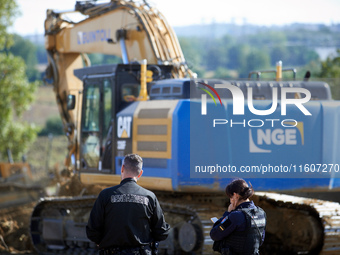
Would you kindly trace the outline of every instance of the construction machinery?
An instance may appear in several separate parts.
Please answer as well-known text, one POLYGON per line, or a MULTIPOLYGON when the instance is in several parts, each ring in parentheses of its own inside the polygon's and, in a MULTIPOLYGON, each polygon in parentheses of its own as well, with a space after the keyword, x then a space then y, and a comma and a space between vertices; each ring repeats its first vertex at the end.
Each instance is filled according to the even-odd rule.
MULTIPOLYGON (((328 84, 323 82, 301 81, 285 81, 281 80, 282 67, 278 64, 276 80, 271 81, 251 80, 228 81, 213 79, 196 79, 195 74, 186 66, 184 57, 175 34, 159 11, 145 2, 123 1, 112 1, 107 3, 77 2, 74 10, 87 16, 77 24, 63 18, 68 12, 47 11, 45 26, 46 47, 49 58, 48 74, 53 84, 59 109, 69 141, 67 165, 78 174, 82 185, 92 185, 111 186, 120 183, 120 170, 124 156, 128 153, 137 153, 144 158, 144 173, 138 184, 156 193, 172 230, 167 240, 160 243, 160 252, 166 254, 212 254, 212 241, 208 235, 212 225, 209 218, 222 215, 227 202, 223 190, 232 178, 242 177, 249 181, 257 192, 254 201, 267 212, 268 221, 265 241, 262 252, 269 254, 335 254, 340 252, 339 203, 286 195, 283 193, 300 194, 317 194, 332 191, 340 185, 338 180, 340 140, 338 135, 340 102, 332 100, 328 84), (91 66, 85 53, 100 53, 122 56, 122 63, 115 65, 91 66)), ((87 239, 85 229, 90 211, 96 197, 88 196, 44 198, 34 209, 31 219, 31 235, 34 246, 41 253, 97 253, 96 246, 87 239)))
POLYGON ((33 178, 30 164, 26 162, 13 162, 11 151, 7 149, 8 162, 0 162, 0 191, 1 189, 0 198, 0 209, 15 206, 17 206, 35 201, 37 201, 40 197, 44 196, 43 187, 33 181, 33 178))

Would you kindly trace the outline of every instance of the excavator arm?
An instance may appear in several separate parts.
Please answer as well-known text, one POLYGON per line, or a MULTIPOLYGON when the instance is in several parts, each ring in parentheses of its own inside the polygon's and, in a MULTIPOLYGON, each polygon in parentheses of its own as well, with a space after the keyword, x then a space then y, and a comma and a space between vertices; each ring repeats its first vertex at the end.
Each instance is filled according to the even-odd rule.
POLYGON ((172 65, 174 70, 172 74, 174 78, 192 77, 193 73, 188 69, 176 35, 163 16, 156 8, 152 7, 145 1, 139 4, 133 1, 127 1, 111 0, 111 2, 100 4, 95 4, 90 1, 77 1, 73 12, 83 14, 85 18, 81 21, 76 23, 67 20, 63 17, 70 12, 56 12, 52 10, 47 10, 47 16, 45 22, 45 47, 48 53, 48 59, 47 78, 51 78, 59 109, 64 125, 64 129, 69 141, 69 152, 65 164, 69 166, 72 155, 77 156, 79 136, 80 118, 82 95, 82 82, 74 76, 73 70, 91 64, 85 54, 89 53, 99 53, 103 54, 121 56, 124 64, 140 61, 146 59, 148 64, 155 64, 172 65), (77 103, 74 107, 70 107, 70 95, 77 103))

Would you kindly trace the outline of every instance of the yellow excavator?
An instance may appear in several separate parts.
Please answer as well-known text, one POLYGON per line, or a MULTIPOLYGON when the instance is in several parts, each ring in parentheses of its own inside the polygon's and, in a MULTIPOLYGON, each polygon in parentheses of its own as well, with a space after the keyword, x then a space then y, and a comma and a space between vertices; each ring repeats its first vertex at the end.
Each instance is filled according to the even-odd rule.
POLYGON ((11 151, 7 149, 8 162, 0 162, 0 209, 11 207, 18 206, 35 201, 45 194, 42 186, 34 182, 33 178, 30 164, 26 162, 13 162, 11 151))
POLYGON ((141 6, 132 1, 113 1, 104 4, 96 5, 89 1, 77 1, 74 12, 78 12, 84 15, 85 19, 77 24, 62 19, 69 12, 57 13, 52 10, 47 10, 47 17, 45 21, 45 45, 48 56, 49 66, 47 71, 49 78, 52 78, 58 105, 65 128, 65 132, 69 139, 70 144, 69 149, 69 162, 72 155, 78 155, 78 144, 80 133, 74 130, 80 130, 80 114, 83 84, 73 73, 75 69, 81 68, 85 65, 90 67, 90 61, 86 54, 97 53, 120 56, 122 57, 123 64, 133 63, 145 59, 149 65, 173 65, 171 75, 175 78, 181 78, 194 75, 187 66, 177 38, 174 32, 160 12, 144 2, 141 6), (74 100, 77 104, 72 111, 68 109, 69 96, 74 96, 74 100))
MULTIPOLYGON (((226 198, 223 191, 225 186, 236 174, 217 175, 209 174, 203 166, 195 167, 196 161, 201 165, 203 159, 216 160, 214 169, 226 169, 217 164, 220 153, 224 161, 233 163, 235 167, 243 163, 261 161, 261 168, 285 163, 302 174, 306 169, 306 160, 318 160, 314 165, 339 167, 339 159, 330 150, 339 151, 339 138, 325 140, 338 132, 337 123, 322 129, 316 120, 332 121, 338 117, 339 103, 332 101, 329 86, 322 82, 281 81, 281 70, 276 70, 279 78, 272 81, 226 81, 214 79, 200 79, 188 68, 176 35, 161 13, 145 1, 112 0, 106 3, 97 3, 93 1, 77 1, 73 12, 84 15, 83 20, 74 23, 65 17, 71 12, 58 12, 48 9, 45 24, 45 45, 48 55, 47 78, 52 82, 61 117, 69 143, 66 165, 86 188, 90 185, 111 186, 120 183, 120 169, 124 155, 136 152, 144 158, 144 174, 138 184, 157 193, 166 218, 172 228, 169 237, 159 245, 159 254, 212 254, 212 241, 209 236, 209 230, 213 226, 209 218, 222 215, 226 207, 226 198), (314 103, 308 107, 313 117, 307 118, 291 106, 286 109, 290 119, 289 126, 284 120, 281 127, 263 127, 257 124, 266 121, 266 116, 259 116, 250 123, 250 127, 238 129, 226 125, 211 132, 211 125, 205 125, 202 105, 200 99, 206 103, 205 111, 232 116, 231 94, 223 92, 222 86, 236 86, 241 91, 253 89, 253 106, 257 109, 270 101, 274 92, 282 88, 304 88, 309 90, 314 103), (88 56, 89 52, 120 56, 123 63, 114 65, 91 66, 88 56), (226 106, 217 110, 217 105, 205 98, 208 88, 219 97, 226 106), (201 178, 194 175, 197 167, 203 172, 201 178), (304 154, 303 150, 313 146, 313 151, 304 154), (319 137, 310 145, 312 137, 319 137), (218 155, 213 153, 215 148, 219 150, 218 155)), ((248 178, 257 192, 254 199, 267 213, 266 239, 261 252, 265 254, 336 254, 340 252, 340 226, 338 222, 340 215, 340 205, 334 202, 290 196, 282 193, 299 194, 312 193, 312 197, 320 192, 327 194, 330 189, 340 186, 334 175, 310 179, 304 175, 294 178, 285 176, 266 178, 253 175, 248 178), (282 194, 268 192, 275 191, 282 194)), ((32 242, 37 251, 43 254, 64 253, 97 254, 96 246, 86 238, 85 228, 89 214, 97 194, 90 194, 83 190, 77 196, 45 198, 38 203, 32 214, 30 227, 32 242)), ((278 108, 271 124, 278 118, 278 108)), ((238 121, 243 125, 246 121, 238 121)))

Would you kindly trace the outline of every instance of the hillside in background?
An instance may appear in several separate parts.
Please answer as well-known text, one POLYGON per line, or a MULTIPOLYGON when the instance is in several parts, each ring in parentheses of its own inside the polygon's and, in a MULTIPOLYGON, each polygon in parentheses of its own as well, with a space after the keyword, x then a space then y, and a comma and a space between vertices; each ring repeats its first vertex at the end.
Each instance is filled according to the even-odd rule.
MULTIPOLYGON (((331 33, 337 38, 334 33, 340 32, 340 24, 335 24, 328 26, 321 24, 306 24, 296 23, 288 25, 282 26, 261 26, 249 24, 240 25, 231 23, 212 23, 208 24, 200 24, 187 26, 173 27, 178 37, 205 37, 216 38, 221 37, 225 35, 229 35, 234 37, 238 37, 246 35, 251 35, 263 33, 273 31, 290 33, 302 31, 309 32, 313 32, 315 33, 309 35, 308 38, 318 37, 314 34, 317 32, 321 32, 326 34, 331 33)), ((335 40, 329 42, 332 44, 339 44, 340 42, 335 40)), ((317 39, 320 41, 321 38, 317 39)))
MULTIPOLYGON (((67 153, 67 139, 65 135, 59 136, 38 136, 35 142, 30 147, 26 155, 26 159, 32 166, 35 178, 39 179, 57 171, 62 170, 65 157, 67 153)), ((29 110, 24 113, 22 119, 30 123, 33 123, 42 129, 45 125, 47 120, 53 118, 59 118, 59 113, 55 97, 52 86, 40 86, 36 94, 36 98, 29 110)))
MULTIPOLYGON (((234 37, 238 37, 246 35, 251 35, 273 31, 290 33, 299 32, 305 32, 299 36, 304 36, 307 41, 312 38, 325 46, 340 46, 339 36, 340 30, 340 24, 333 24, 328 26, 323 24, 306 24, 298 23, 282 26, 261 26, 249 24, 240 25, 231 23, 211 23, 209 24, 200 24, 185 26, 177 26, 173 28, 178 37, 202 37, 217 38, 225 35, 229 35, 234 37), (327 35, 327 38, 320 38, 321 34, 327 35), (307 32, 311 34, 306 35, 307 32)), ((23 36, 28 39, 33 43, 43 45, 44 43, 44 34, 36 34, 34 35, 23 36)))
MULTIPOLYGON (((183 38, 191 37, 216 39, 227 35, 236 38, 242 38, 246 36, 260 34, 262 35, 266 33, 277 32, 286 34, 288 38, 288 43, 290 46, 295 45, 302 45, 316 49, 320 55, 321 59, 325 59, 327 57, 327 53, 335 53, 335 48, 340 48, 340 24, 333 24, 329 26, 321 24, 302 24, 298 23, 282 26, 262 26, 247 24, 240 25, 231 23, 213 23, 209 24, 200 24, 187 26, 175 27, 173 28, 178 38, 184 37, 183 38)), ((44 35, 40 34, 36 34, 23 37, 33 42, 36 45, 44 46, 44 35)))
POLYGON ((40 86, 38 90, 37 91, 35 101, 25 113, 23 116, 23 120, 37 125, 43 127, 45 124, 47 119, 50 118, 54 117, 59 116, 59 112, 57 106, 54 92, 52 86, 40 86))
MULTIPOLYGON (((200 24, 188 26, 174 27, 187 63, 192 70, 198 74, 198 77, 207 78, 213 77, 218 78, 246 78, 249 72, 257 70, 265 70, 274 68, 277 61, 282 60, 284 67, 303 69, 298 73, 304 73, 310 69, 316 77, 320 71, 321 65, 320 61, 324 61, 329 57, 333 57, 337 56, 336 50, 340 47, 340 24, 325 25, 321 24, 301 24, 297 23, 283 26, 258 26, 245 23, 241 25, 234 23, 213 23, 209 24, 200 24)), ((37 69, 42 78, 47 62, 47 58, 46 51, 44 47, 44 35, 35 34, 37 35, 26 36, 25 39, 36 46, 37 69)), ((121 63, 119 56, 109 56, 101 54, 89 54, 92 65, 104 64, 121 63)), ((30 81, 37 80, 37 75, 29 75, 30 81)))

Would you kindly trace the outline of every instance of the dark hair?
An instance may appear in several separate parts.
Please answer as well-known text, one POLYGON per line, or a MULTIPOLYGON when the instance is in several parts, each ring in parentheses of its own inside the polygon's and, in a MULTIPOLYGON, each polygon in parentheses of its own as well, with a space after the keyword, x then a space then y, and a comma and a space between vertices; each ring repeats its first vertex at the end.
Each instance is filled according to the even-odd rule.
POLYGON ((127 154, 124 159, 123 161, 123 165, 124 165, 126 171, 133 175, 138 176, 143 166, 143 162, 142 158, 139 155, 135 154, 127 154))
POLYGON ((244 200, 245 200, 251 197, 254 193, 253 187, 252 187, 250 183, 250 188, 244 179, 234 179, 231 183, 227 185, 225 191, 227 196, 230 198, 232 197, 234 193, 240 195, 241 199, 244 200))

